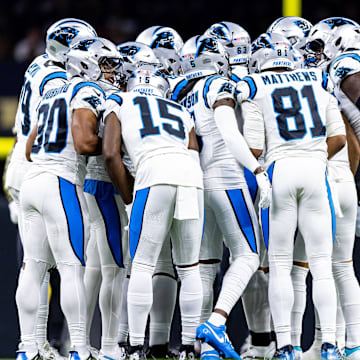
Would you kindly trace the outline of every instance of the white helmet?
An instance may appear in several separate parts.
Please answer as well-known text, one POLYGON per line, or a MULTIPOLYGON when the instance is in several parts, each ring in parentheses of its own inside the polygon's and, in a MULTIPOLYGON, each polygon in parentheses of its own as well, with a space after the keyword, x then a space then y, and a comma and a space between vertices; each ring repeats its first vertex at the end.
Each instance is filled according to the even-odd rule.
POLYGON ((293 48, 294 48, 302 53, 304 50, 306 39, 313 25, 307 20, 303 18, 295 16, 290 16, 286 17, 282 17, 276 20, 271 24, 267 30, 268 33, 277 33, 286 37, 290 42, 293 48))
POLYGON ((124 76, 123 80, 125 84, 129 78, 136 69, 143 66, 148 65, 160 68, 161 64, 150 47, 142 43, 133 41, 130 41, 117 45, 117 48, 123 60, 123 72, 124 76))
POLYGON ((181 65, 183 73, 187 79, 197 78, 214 74, 219 74, 224 76, 228 76, 229 69, 228 54, 223 46, 218 39, 208 36, 198 36, 193 37, 186 41, 180 53, 181 65))
POLYGON ((295 69, 294 58, 292 47, 289 40, 284 35, 276 34, 262 33, 252 44, 252 54, 250 60, 249 67, 250 73, 256 73, 271 69, 284 68, 291 70, 295 69))
POLYGON ((229 55, 229 65, 247 65, 250 57, 251 51, 251 41, 250 37, 248 33, 244 28, 237 24, 232 22, 227 21, 223 21, 212 25, 205 31, 204 35, 214 37, 218 39, 222 44, 225 48, 229 55))
POLYGON ((168 97, 170 90, 170 85, 163 71, 159 70, 155 68, 151 69, 140 68, 135 70, 129 79, 127 85, 127 91, 135 91, 147 95, 155 95, 163 97, 168 97))
POLYGON ((146 29, 140 33, 136 39, 137 42, 143 43, 149 46, 154 52, 157 57, 167 70, 170 74, 177 75, 179 74, 180 64, 179 53, 184 43, 181 37, 177 32, 177 31, 170 27, 158 26, 153 26, 146 29))
POLYGON ((84 21, 79 19, 73 18, 67 18, 58 21, 49 27, 47 31, 46 40, 46 52, 50 60, 57 62, 65 63, 65 55, 71 45, 85 38, 96 37, 97 33, 91 25, 84 21))
POLYGON ((331 40, 333 46, 337 51, 336 56, 345 51, 356 50, 360 50, 360 27, 351 25, 345 25, 336 29, 336 30, 331 40))
POLYGON ((358 27, 359 25, 355 21, 341 17, 334 17, 332 18, 328 18, 319 22, 313 26, 306 40, 305 53, 305 58, 307 66, 315 66, 326 67, 329 62, 336 56, 339 50, 335 44, 336 40, 333 41, 336 32, 343 26, 352 27, 358 27))
POLYGON ((122 59, 115 45, 110 41, 106 39, 98 37, 93 37, 93 38, 81 40, 70 48, 66 55, 66 69, 69 81, 74 77, 79 76, 85 80, 96 82, 106 91, 119 87, 122 68, 122 59), (112 76, 104 76, 109 73, 112 76))

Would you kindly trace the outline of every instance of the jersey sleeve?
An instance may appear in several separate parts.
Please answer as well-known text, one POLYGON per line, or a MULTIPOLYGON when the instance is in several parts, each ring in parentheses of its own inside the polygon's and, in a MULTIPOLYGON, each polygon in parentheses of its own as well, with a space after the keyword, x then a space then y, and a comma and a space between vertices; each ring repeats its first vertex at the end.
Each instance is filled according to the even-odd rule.
POLYGON ((66 73, 63 71, 55 71, 45 76, 41 81, 39 87, 39 93, 42 97, 50 88, 60 87, 66 83, 68 82, 67 79, 66 73))
POLYGON ((261 110, 255 102, 249 100, 243 102, 241 106, 244 120, 244 124, 243 128, 244 136, 250 148, 255 149, 264 149, 265 137, 265 126, 263 116, 261 110))
POLYGON ((234 96, 235 92, 235 83, 229 79, 219 76, 215 76, 213 77, 209 77, 206 81, 204 87, 203 93, 205 104, 208 108, 212 109, 215 102, 223 99, 230 98, 236 101, 234 96))
POLYGON ((110 94, 112 95, 108 96, 104 105, 103 109, 104 111, 103 116, 104 120, 108 114, 109 115, 112 112, 114 112, 117 116, 119 119, 119 110, 123 103, 123 100, 120 94, 110 94))
POLYGON ((355 73, 360 72, 360 55, 353 53, 349 53, 347 54, 343 54, 338 57, 331 63, 329 73, 332 80, 336 87, 340 87, 341 82, 347 77, 355 73))
POLYGON ((87 109, 91 111, 98 117, 101 115, 103 104, 105 101, 105 93, 100 87, 95 84, 91 83, 79 83, 74 87, 71 100, 70 107, 72 111, 78 109, 87 109))
POLYGON ((255 96, 257 92, 257 88, 256 84, 254 80, 251 76, 246 76, 239 82, 238 82, 236 86, 235 97, 238 103, 240 103, 248 99, 253 99, 255 96))

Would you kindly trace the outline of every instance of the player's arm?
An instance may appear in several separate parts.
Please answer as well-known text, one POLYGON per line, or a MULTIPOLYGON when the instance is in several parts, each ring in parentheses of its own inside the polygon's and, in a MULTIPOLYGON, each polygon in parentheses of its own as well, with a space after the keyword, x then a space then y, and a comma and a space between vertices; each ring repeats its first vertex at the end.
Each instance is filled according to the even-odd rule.
POLYGON ((224 98, 215 102, 213 106, 215 119, 217 126, 226 145, 229 150, 238 162, 243 166, 247 168, 252 172, 261 167, 261 166, 256 159, 250 150, 244 138, 238 128, 237 122, 234 110, 235 106, 235 101, 231 98, 224 98))
POLYGON ((26 144, 25 154, 26 158, 29 162, 32 162, 31 155, 31 153, 32 147, 36 137, 38 128, 37 124, 36 124, 29 134, 26 144))
POLYGON ((360 145, 358 140, 354 132, 354 131, 347 120, 346 116, 343 113, 342 116, 345 124, 346 132, 346 138, 348 146, 348 154, 350 166, 350 168, 354 176, 355 176, 359 164, 360 154, 360 145))
POLYGON ((97 123, 98 121, 96 115, 91 110, 79 108, 73 111, 71 129, 74 143, 74 147, 77 152, 82 155, 97 155, 101 154, 101 139, 97 134, 97 123))
POLYGON ((328 106, 326 110, 327 134, 327 140, 326 140, 328 148, 328 159, 330 159, 339 151, 345 146, 346 142, 346 134, 345 125, 342 116, 338 107, 336 98, 329 94, 329 98, 330 98, 328 106))
POLYGON ((342 90, 345 94, 357 107, 360 111, 360 85, 359 87, 360 81, 360 72, 358 72, 348 76, 342 81, 340 86, 342 90))
POLYGON ((105 166, 110 177, 114 185, 121 196, 125 204, 130 204, 132 201, 132 195, 133 181, 122 161, 121 154, 121 124, 114 112, 110 112, 105 118, 103 135, 102 148, 105 166))

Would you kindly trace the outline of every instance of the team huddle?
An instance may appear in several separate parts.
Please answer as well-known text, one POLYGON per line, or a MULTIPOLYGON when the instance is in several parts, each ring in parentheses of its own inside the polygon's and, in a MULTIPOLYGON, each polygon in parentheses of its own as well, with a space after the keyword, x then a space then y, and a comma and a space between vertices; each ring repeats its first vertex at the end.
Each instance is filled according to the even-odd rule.
POLYGON ((153 26, 140 33, 136 40, 117 45, 97 35, 91 25, 79 19, 63 19, 52 25, 46 34, 46 54, 36 58, 26 70, 15 122, 17 140, 6 175, 6 186, 15 204, 13 217, 17 218, 24 254, 16 295, 21 335, 17 360, 57 360, 62 357, 47 343, 49 269, 57 267, 61 280, 61 306, 67 322, 71 344, 69 360, 112 360, 158 358, 217 360, 221 358, 304 360, 321 359, 334 360, 343 359, 360 360, 360 288, 354 273, 352 258, 355 235, 357 199, 353 174, 358 166, 360 133, 360 26, 352 20, 338 17, 325 19, 314 25, 300 17, 282 17, 251 43, 247 30, 232 22, 220 22, 184 43, 179 34, 170 27, 153 26), (226 333, 226 320, 241 297, 249 332, 248 349, 239 356, 226 333), (302 320, 306 304, 306 278, 310 269, 313 281, 313 299, 316 312, 315 340, 311 348, 303 353, 301 346, 302 320), (170 329, 177 295, 178 281, 181 319, 181 347, 177 352, 169 348, 170 329), (100 350, 91 347, 89 334, 97 298, 100 306, 102 325, 100 350), (213 299, 213 285, 222 259, 223 242, 230 252, 230 265, 225 274, 216 304, 213 299), (145 349, 145 333, 149 319, 149 346, 145 349))

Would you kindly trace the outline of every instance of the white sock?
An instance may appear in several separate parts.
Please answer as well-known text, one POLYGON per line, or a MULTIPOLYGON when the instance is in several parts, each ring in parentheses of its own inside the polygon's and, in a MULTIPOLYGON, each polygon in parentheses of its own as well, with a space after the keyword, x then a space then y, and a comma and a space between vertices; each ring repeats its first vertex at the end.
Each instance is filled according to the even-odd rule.
POLYGON ((345 330, 346 332, 345 325, 345 320, 343 314, 339 297, 338 293, 337 295, 337 304, 336 325, 336 343, 339 349, 341 349, 345 347, 345 330))
POLYGON ((130 344, 133 346, 144 344, 145 330, 148 317, 153 301, 152 278, 154 270, 154 266, 141 264, 134 262, 132 263, 131 274, 128 289, 128 295, 127 299, 128 307, 128 316, 130 339, 130 344))
POLYGON ((153 289, 153 304, 150 313, 149 336, 149 345, 151 346, 161 344, 165 344, 169 342, 171 325, 176 302, 177 290, 177 282, 175 278, 167 275, 154 275, 152 279, 153 289))
POLYGON ((306 279, 309 269, 301 266, 293 265, 291 273, 291 277, 294 291, 294 301, 291 314, 291 345, 301 347, 302 321, 305 310, 306 304, 306 279))
POLYGON ((86 320, 87 327, 86 332, 87 344, 90 345, 90 333, 94 312, 96 305, 100 288, 102 276, 101 278, 101 267, 93 267, 86 265, 85 269, 84 278, 84 282, 86 298, 87 305, 86 306, 87 322, 86 320))
POLYGON ((224 311, 229 315, 231 311, 239 299, 247 285, 250 279, 259 266, 259 258, 257 254, 249 254, 237 258, 233 260, 231 264, 224 277, 222 287, 218 300, 216 304, 215 309, 220 309, 224 311))
POLYGON ((208 320, 213 310, 213 288, 219 263, 209 264, 205 264, 201 263, 199 264, 200 270, 200 274, 202 283, 203 297, 200 322, 201 324, 208 320))
POLYGON ((249 330, 250 330, 256 333, 271 333, 271 317, 268 299, 268 276, 263 271, 259 270, 254 273, 242 295, 242 300, 246 319, 249 330))
POLYGON ((37 352, 38 348, 36 337, 36 330, 37 316, 40 303, 40 295, 41 285, 49 266, 46 263, 32 260, 27 260, 20 272, 17 290, 16 293, 16 301, 18 310, 22 347, 23 350, 30 353, 37 352))
POLYGON ((102 280, 99 297, 99 303, 102 320, 102 326, 101 349, 104 354, 116 352, 118 344, 118 327, 121 308, 121 297, 122 285, 126 270, 117 266, 113 266, 111 267, 102 267, 101 271, 102 273, 102 280))
MULTIPOLYGON (((360 291, 359 284, 354 273, 353 262, 334 262, 332 266, 335 281, 341 305, 343 315, 346 325, 346 345, 349 349, 360 345, 360 291)), ((340 327, 337 331, 337 337, 339 336, 341 341, 342 335, 340 335, 342 326, 341 322, 341 318, 339 318, 339 326, 337 320, 337 328, 340 327)))
POLYGON ((200 324, 200 318, 202 302, 202 290, 199 266, 197 264, 196 266, 177 268, 177 272, 181 282, 179 300, 182 328, 182 345, 194 345, 196 334, 196 329, 200 324))
POLYGON ((218 327, 222 325, 225 325, 227 319, 226 318, 226 317, 218 313, 214 312, 213 312, 209 318, 208 322, 209 322, 215 326, 218 327))
POLYGON ((269 259, 270 270, 269 271, 269 286, 268 290, 269 294, 269 301, 272 317, 274 324, 274 329, 276 333, 277 347, 278 348, 291 344, 291 312, 294 300, 294 293, 290 274, 292 267, 292 259, 290 259, 284 255, 274 257, 276 259, 269 259))
POLYGON ((128 317, 127 302, 127 298, 129 279, 128 277, 125 277, 123 284, 121 295, 121 306, 119 323, 118 332, 118 343, 122 344, 127 343, 129 329, 128 328, 128 317))
POLYGON ((60 301, 62 310, 65 316, 68 326, 71 344, 79 353, 85 354, 88 352, 86 342, 86 303, 85 288, 83 278, 85 268, 80 265, 59 264, 57 265, 61 281, 61 296, 60 301))
POLYGON ((40 296, 40 302, 37 319, 36 328, 36 337, 39 348, 42 348, 47 340, 47 325, 49 310, 49 288, 50 274, 48 270, 45 274, 43 281, 41 285, 40 296))
POLYGON ((313 301, 319 316, 320 325, 322 336, 322 343, 327 342, 335 345, 336 319, 336 310, 337 306, 336 301, 336 289, 332 274, 331 262, 331 258, 326 256, 321 256, 313 257, 309 256, 309 263, 310 269, 313 279, 313 301))

